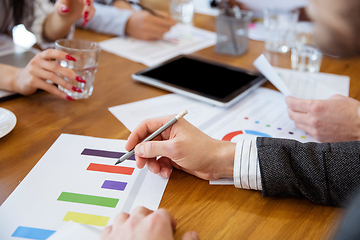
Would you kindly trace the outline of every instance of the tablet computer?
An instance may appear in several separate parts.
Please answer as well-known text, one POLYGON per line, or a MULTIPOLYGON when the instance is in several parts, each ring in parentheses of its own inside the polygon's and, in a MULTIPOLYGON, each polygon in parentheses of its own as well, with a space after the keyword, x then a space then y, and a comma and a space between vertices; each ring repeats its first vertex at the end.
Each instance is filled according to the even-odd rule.
POLYGON ((217 106, 228 107, 232 105, 251 91, 266 81, 261 74, 219 63, 214 62, 191 56, 181 55, 162 64, 143 70, 132 75, 133 79, 140 82, 189 97, 209 103, 217 106))

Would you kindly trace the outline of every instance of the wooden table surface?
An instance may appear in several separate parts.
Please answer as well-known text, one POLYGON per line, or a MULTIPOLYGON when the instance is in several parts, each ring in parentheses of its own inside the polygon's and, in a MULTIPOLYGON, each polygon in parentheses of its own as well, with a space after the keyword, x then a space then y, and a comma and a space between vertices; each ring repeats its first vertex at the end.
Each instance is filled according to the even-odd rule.
MULTIPOLYGON (((46 92, 40 91, 30 96, 22 96, 9 100, 0 102, 0 107, 8 109, 16 115, 18 121, 14 130, 0 140, 0 203, 1 205, 37 162, 55 141, 61 133, 65 133, 98 137, 116 139, 127 139, 130 132, 108 111, 109 107, 167 94, 167 92, 149 86, 134 82, 131 78, 131 74, 147 67, 104 51, 101 51, 93 95, 89 99, 71 102, 60 99, 46 92)), ((180 171, 174 170, 159 207, 169 209, 179 223, 175 234, 176 239, 180 239, 183 233, 190 230, 197 231, 202 239, 328 239, 335 231, 344 209, 316 205, 304 199, 278 198, 263 198, 259 191, 241 190, 231 186, 210 186, 208 182, 180 171)), ((343 60, 325 57, 320 71, 351 76, 350 96, 360 100, 360 87, 356 80, 360 75, 360 58, 343 60)), ((233 57, 215 54, 213 46, 195 53, 194 55, 240 67, 255 70, 252 63, 264 50, 264 42, 250 41, 248 51, 240 57, 233 57)), ((214 17, 196 14, 194 20, 195 26, 214 31, 215 21, 214 17)), ((282 67, 290 67, 290 56, 286 54, 270 54, 271 64, 282 67)), ((101 41, 111 37, 77 29, 75 37, 101 41)), ((268 82, 265 86, 273 88, 268 82)))

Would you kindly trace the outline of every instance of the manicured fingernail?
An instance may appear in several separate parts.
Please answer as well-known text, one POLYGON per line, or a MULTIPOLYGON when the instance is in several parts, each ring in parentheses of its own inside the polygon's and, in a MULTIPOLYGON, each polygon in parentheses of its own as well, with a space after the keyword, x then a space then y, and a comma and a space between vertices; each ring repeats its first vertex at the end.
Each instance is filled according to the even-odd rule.
POLYGON ((87 20, 87 18, 89 13, 90 12, 86 11, 84 13, 84 19, 87 20))
POLYGON ((76 100, 72 98, 73 97, 67 96, 66 99, 72 101, 76 100))
POLYGON ((76 77, 76 81, 83 83, 87 83, 86 82, 82 77, 78 76, 76 77))
POLYGON ((61 8, 61 11, 64 13, 70 12, 70 10, 67 6, 63 5, 61 8))
POLYGON ((88 22, 89 21, 85 20, 83 21, 81 26, 84 27, 88 22))
POLYGON ((72 61, 76 61, 76 59, 70 55, 66 55, 65 58, 68 60, 72 61))
POLYGON ((90 0, 87 0, 86 2, 87 6, 90 6, 91 4, 90 0))
POLYGON ((77 92, 82 93, 82 90, 80 88, 76 87, 75 88, 73 85, 72 90, 77 92))

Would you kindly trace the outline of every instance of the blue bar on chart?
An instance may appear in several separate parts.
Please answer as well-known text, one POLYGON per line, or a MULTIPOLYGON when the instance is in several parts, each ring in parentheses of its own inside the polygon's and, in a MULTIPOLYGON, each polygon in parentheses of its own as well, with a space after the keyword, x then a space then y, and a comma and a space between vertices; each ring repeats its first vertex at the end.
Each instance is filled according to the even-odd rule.
POLYGON ((12 235, 12 237, 16 237, 28 239, 43 240, 45 240, 55 233, 55 231, 51 230, 37 228, 33 228, 29 227, 19 226, 12 235))
MULTIPOLYGON (((98 157, 111 158, 118 159, 126 153, 122 152, 118 152, 102 150, 95 149, 91 149, 85 148, 81 154, 81 155, 94 156, 98 157)), ((135 155, 133 155, 127 160, 131 160, 135 161, 135 155)))
POLYGON ((124 191, 126 186, 127 186, 127 183, 126 182, 122 182, 109 180, 105 180, 101 188, 115 190, 124 191))

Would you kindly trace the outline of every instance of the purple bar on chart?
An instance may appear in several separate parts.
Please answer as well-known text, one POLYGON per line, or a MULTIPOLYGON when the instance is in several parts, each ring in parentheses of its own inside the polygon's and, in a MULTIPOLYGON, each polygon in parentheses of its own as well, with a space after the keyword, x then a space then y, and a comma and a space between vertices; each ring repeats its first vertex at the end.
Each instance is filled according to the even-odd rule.
MULTIPOLYGON (((112 158, 117 159, 124 155, 126 153, 121 152, 107 151, 106 150, 90 149, 85 148, 81 154, 82 155, 92 156, 108 158, 112 158)), ((127 160, 134 160, 135 162, 135 155, 133 155, 127 160)))
POLYGON ((124 191, 125 188, 127 184, 126 182, 113 181, 109 180, 105 180, 105 181, 102 186, 101 188, 110 189, 115 190, 124 191))

